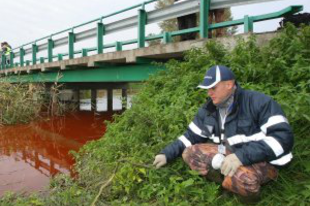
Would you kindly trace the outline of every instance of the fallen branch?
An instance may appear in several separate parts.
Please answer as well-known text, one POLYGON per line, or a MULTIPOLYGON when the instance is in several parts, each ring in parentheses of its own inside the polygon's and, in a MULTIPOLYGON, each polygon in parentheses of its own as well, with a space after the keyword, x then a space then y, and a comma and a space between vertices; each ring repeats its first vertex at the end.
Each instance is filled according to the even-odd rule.
POLYGON ((150 169, 155 167, 151 166, 153 165, 145 164, 131 162, 130 161, 125 159, 120 159, 122 160, 118 160, 118 162, 125 162, 137 167, 141 167, 150 169))
POLYGON ((103 189, 110 185, 114 178, 118 169, 119 165, 119 163, 127 162, 128 163, 134 166, 138 167, 142 167, 150 169, 154 167, 151 165, 136 163, 131 162, 125 159, 120 159, 122 160, 118 160, 117 163, 118 163, 113 173, 109 179, 102 184, 98 193, 91 205, 91 206, 95 206, 95 205, 99 198, 102 193, 103 189))
POLYGON ((119 164, 118 163, 113 173, 109 179, 105 182, 104 183, 100 188, 100 189, 97 195, 91 205, 91 206, 95 206, 95 205, 99 198, 102 193, 103 189, 110 185, 114 178, 118 169, 119 164))

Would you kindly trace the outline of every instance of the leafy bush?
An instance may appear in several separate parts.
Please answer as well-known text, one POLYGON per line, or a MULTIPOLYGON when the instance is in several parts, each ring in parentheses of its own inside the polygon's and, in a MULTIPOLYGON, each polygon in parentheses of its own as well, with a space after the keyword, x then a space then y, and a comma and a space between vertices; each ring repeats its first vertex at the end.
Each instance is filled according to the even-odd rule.
POLYGON ((34 86, 35 85, 23 84, 12 84, 4 82, 0 82, 0 124, 7 124, 26 123, 37 118, 39 115, 40 109, 43 103, 43 97, 42 95, 43 91, 43 87, 38 85, 34 86))

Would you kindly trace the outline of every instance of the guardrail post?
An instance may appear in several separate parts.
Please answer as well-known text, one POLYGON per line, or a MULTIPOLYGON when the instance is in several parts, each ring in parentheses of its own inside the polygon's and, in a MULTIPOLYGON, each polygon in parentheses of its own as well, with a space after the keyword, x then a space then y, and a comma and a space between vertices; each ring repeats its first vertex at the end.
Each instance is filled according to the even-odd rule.
POLYGON ((43 64, 45 60, 44 57, 40 57, 40 63, 43 64))
POLYGON ((26 66, 29 66, 30 64, 30 60, 26 60, 26 66))
POLYGON ((61 54, 56 55, 58 56, 58 61, 64 60, 63 59, 63 55, 61 54))
POLYGON ((14 66, 14 54, 11 50, 10 55, 10 68, 13 68, 14 66))
POLYGON ((147 22, 147 14, 145 10, 143 9, 139 9, 138 14, 138 47, 141 48, 145 47, 145 26, 147 22))
POLYGON ((82 57, 84 57, 88 56, 88 50, 86 49, 82 49, 82 57))
POLYGON ((168 32, 164 32, 163 36, 163 40, 165 44, 170 43, 172 41, 171 34, 168 32))
POLYGON ((97 24, 97 54, 99 54, 103 53, 103 36, 105 33, 105 29, 103 23, 102 24, 101 22, 97 24))
POLYGON ((209 23, 208 22, 210 6, 210 0, 200 0, 200 38, 208 38, 209 23))
POLYGON ((246 33, 253 32, 253 19, 247 15, 245 16, 244 17, 244 32, 246 33))
POLYGON ((1 56, 1 68, 4 69, 5 69, 5 63, 6 61, 5 56, 3 53, 1 56))
POLYGON ((21 47, 19 51, 20 55, 20 66, 23 67, 24 65, 24 60, 25 50, 22 48, 21 47))
POLYGON ((73 32, 69 32, 68 34, 68 38, 69 54, 69 59, 73 59, 74 57, 74 48, 75 34, 73 32))
POLYGON ((38 46, 36 44, 32 44, 32 63, 34 66, 37 62, 37 58, 38 46))
POLYGON ((116 42, 115 43, 116 51, 122 51, 122 43, 118 41, 116 42))
POLYGON ((52 39, 48 39, 48 62, 52 62, 53 60, 53 51, 54 43, 52 39))

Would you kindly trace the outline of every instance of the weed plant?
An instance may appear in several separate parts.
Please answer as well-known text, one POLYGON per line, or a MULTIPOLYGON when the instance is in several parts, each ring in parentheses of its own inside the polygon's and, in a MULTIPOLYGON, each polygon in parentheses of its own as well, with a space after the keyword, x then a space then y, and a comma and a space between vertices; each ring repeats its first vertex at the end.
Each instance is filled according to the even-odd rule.
POLYGON ((40 109, 43 103, 43 95, 42 97, 43 88, 41 85, 21 84, 12 84, 2 81, 4 82, 0 82, 0 125, 8 125, 20 123, 26 123, 37 118, 40 113, 40 109))
MULTIPOLYGON (((245 88, 260 91, 271 96, 282 105, 295 134, 294 158, 291 164, 282 169, 277 180, 262 187, 262 199, 257 205, 261 206, 294 205, 310 205, 310 94, 310 27, 305 27, 298 29, 290 25, 266 46, 257 45, 255 36, 246 41, 240 39, 238 44, 231 52, 221 44, 210 40, 203 49, 193 49, 186 54, 183 62, 172 60, 165 64, 167 70, 159 72, 148 80, 140 93, 134 98, 132 108, 120 115, 116 116, 113 123, 108 123, 107 133, 100 140, 89 143, 80 152, 75 154, 77 159, 76 168, 79 175, 75 181, 66 176, 62 175, 56 178, 51 184, 50 196, 41 198, 30 204, 31 199, 27 198, 24 205, 73 205, 152 206, 187 206, 191 205, 202 206, 231 206, 242 205, 234 195, 224 195, 219 185, 207 181, 188 168, 180 158, 174 162, 159 170, 155 170, 151 165, 155 155, 165 146, 181 135, 192 120, 199 107, 205 102, 206 92, 196 88, 202 79, 205 72, 211 65, 222 64, 231 67, 235 73, 241 86, 245 88)), ((18 199, 11 196, 2 198, 0 202, 4 205, 16 205, 18 199)))
POLYGON ((49 93, 45 88, 44 84, 18 83, 9 83, 5 81, 0 81, 0 125, 10 125, 24 123, 28 123, 34 120, 43 119, 50 116, 59 116, 63 115, 68 112, 76 111, 76 104, 67 104, 59 99, 60 97, 63 86, 56 83, 50 87, 49 93))

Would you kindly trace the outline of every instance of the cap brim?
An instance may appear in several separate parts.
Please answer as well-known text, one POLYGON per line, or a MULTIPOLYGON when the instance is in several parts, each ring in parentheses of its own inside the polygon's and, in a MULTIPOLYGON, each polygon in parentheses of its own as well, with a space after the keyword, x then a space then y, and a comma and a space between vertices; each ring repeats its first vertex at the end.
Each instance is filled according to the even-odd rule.
POLYGON ((218 79, 218 80, 214 82, 208 86, 200 84, 199 86, 198 84, 198 88, 205 89, 209 89, 217 85, 220 81, 220 79, 218 79))
POLYGON ((204 89, 209 89, 215 86, 215 85, 206 86, 202 85, 198 85, 197 88, 204 89))

